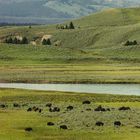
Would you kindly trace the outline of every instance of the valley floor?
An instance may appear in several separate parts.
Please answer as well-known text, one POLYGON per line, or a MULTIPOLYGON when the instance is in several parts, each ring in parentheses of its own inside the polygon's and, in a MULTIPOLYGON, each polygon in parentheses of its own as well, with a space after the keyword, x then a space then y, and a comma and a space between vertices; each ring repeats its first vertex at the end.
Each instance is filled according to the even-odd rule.
POLYGON ((10 65, 12 64, 5 65, 5 64, 0 66, 0 82, 2 83, 4 82, 9 83, 13 82, 18 83, 123 83, 121 84, 127 83, 131 83, 129 84, 136 83, 140 84, 140 66, 131 64, 107 64, 87 63, 69 63, 55 64, 51 63, 53 64, 38 64, 32 65, 34 64, 28 65, 19 65, 21 64, 15 65, 10 65))
POLYGON ((0 125, 1 123, 0 132, 0 140, 62 140, 121 140, 139 140, 140 134, 140 118, 139 120, 140 112, 140 96, 121 96, 115 95, 81 94, 61 92, 54 92, 32 91, 28 90, 6 89, 0 89, 0 125), (61 111, 57 112, 50 112, 48 107, 45 106, 51 102, 53 107, 59 107, 61 111), (103 108, 110 109, 110 111, 100 112, 96 112, 95 110, 100 104, 103 108), (27 109, 34 107, 34 106, 42 109, 42 112, 35 111, 27 112, 27 109), (123 106, 130 107, 131 110, 121 111, 117 109, 123 106), (114 126, 114 121, 121 121, 122 125, 118 127, 114 126), (94 124, 98 121, 104 122, 104 126, 97 126, 94 124), (66 130, 59 129, 60 125, 65 125, 69 128, 66 130), (25 131, 25 128, 29 128, 30 126, 33 130, 29 132, 25 131), (48 126, 47 123, 49 122, 53 122, 55 126, 48 126), (67 106, 73 106, 73 110, 67 110, 67 106), (90 101, 90 104, 83 104, 83 101, 90 101), (3 104, 6 107, 2 107, 3 104))

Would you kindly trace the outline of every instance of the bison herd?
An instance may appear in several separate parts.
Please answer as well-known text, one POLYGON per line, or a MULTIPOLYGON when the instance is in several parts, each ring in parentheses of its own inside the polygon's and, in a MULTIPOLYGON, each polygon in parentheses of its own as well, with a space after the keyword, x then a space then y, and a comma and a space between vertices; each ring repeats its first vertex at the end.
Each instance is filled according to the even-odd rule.
MULTIPOLYGON (((55 112, 56 113, 60 112, 62 110, 59 107, 55 106, 54 107, 52 103, 48 103, 44 106, 47 106, 45 107, 49 109, 47 110, 51 113, 55 112)), ((42 113, 43 111, 43 109, 36 106, 31 107, 27 108, 27 112, 35 112, 42 113)), ((102 112, 111 111, 111 109, 109 108, 105 108, 100 105, 93 110, 95 112, 102 112)), ((118 111, 129 111, 132 109, 129 107, 123 107, 125 106, 118 108, 118 111)), ((75 109, 75 107, 71 105, 70 105, 66 107, 65 110, 66 111, 71 111, 75 109)), ((119 120, 116 121, 115 120, 113 125, 116 127, 118 127, 122 125, 121 121, 117 121, 119 120)), ((97 121, 95 124, 95 126, 100 126, 100 127, 105 125, 105 123, 101 121, 97 121)), ((64 130, 68 129, 68 126, 66 125, 60 125, 59 128, 64 130)), ((87 105, 91 104, 91 102, 87 100, 82 102, 83 105, 87 105)), ((20 108, 21 106, 20 104, 14 103, 13 106, 15 108, 20 108)), ((26 131, 30 132, 34 130, 30 127, 27 127, 26 129, 25 127, 25 131, 26 131)), ((48 121, 47 126, 53 126, 56 124, 53 122, 49 122, 48 121)), ((4 104, 0 104, 0 108, 4 108, 8 107, 8 106, 4 104)), ((86 108, 86 111, 92 111, 92 109, 90 108, 86 108)), ((80 111, 83 112, 85 111, 80 111)))

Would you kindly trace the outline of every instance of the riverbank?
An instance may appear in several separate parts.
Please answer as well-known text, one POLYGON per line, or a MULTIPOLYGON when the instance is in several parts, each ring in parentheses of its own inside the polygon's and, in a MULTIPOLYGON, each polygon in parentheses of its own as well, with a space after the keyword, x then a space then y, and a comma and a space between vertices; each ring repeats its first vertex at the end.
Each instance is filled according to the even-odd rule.
POLYGON ((68 92, 73 92, 81 94, 82 93, 88 93, 92 94, 96 93, 101 94, 124 95, 135 95, 140 96, 140 85, 138 84, 35 84, 17 83, 0 83, 0 88, 5 88, 22 89, 30 90, 47 91, 51 91, 68 92))
POLYGON ((0 131, 0 139, 3 139, 7 140, 11 139, 18 140, 33 140, 38 139, 59 140, 63 140, 67 139, 70 140, 74 139, 79 140, 85 139, 90 140, 90 139, 97 140, 119 140, 117 139, 126 140, 133 140, 131 139, 139 140, 140 134, 139 128, 140 100, 140 96, 128 96, 112 95, 90 94, 81 94, 65 92, 54 92, 38 91, 15 89, 0 89, 0 105, 4 105, 7 107, 1 108, 0 106, 0 125, 1 123, 0 131), (52 103, 52 107, 56 107, 60 108, 60 112, 50 112, 48 107, 45 106, 49 103, 52 103), (99 112, 93 111, 100 105, 106 109, 111 111, 99 112), (37 110, 35 111, 27 112, 28 108, 37 107, 43 110, 40 114, 37 110), (117 110, 123 106, 130 107, 130 110, 122 111, 117 110), (122 125, 118 127, 113 126, 115 121, 120 121, 122 125), (61 124, 62 125, 66 125, 68 129, 64 130, 59 128, 61 124), (101 122, 105 125, 101 126, 96 126, 97 121, 101 122), (25 131, 25 128, 29 128, 29 126, 33 130, 29 132, 25 131), (73 110, 67 110, 68 105, 73 107, 73 110), (52 126, 47 125, 49 121, 55 124, 52 126), (89 101, 91 104, 83 104, 83 101, 89 101))

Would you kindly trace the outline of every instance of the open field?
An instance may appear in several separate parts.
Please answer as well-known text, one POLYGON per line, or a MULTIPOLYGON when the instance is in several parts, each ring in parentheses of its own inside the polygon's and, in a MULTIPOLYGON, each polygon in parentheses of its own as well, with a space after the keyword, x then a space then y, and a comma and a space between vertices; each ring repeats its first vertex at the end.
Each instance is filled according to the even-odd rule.
POLYGON ((91 140, 89 139, 96 140, 119 140, 117 139, 126 140, 139 140, 140 134, 139 128, 140 126, 140 118, 139 120, 140 112, 140 96, 125 96, 109 95, 87 94, 82 94, 58 92, 51 92, 33 91, 27 90, 5 89, 0 89, 0 105, 4 104, 6 107, 0 109, 0 125, 1 123, 0 132, 0 139, 3 140, 60 140, 91 140), (49 107, 45 107, 47 103, 52 103, 52 107, 59 107, 61 111, 57 112, 50 112, 49 107), (102 104, 102 107, 111 109, 110 111, 100 112, 97 112, 93 110, 102 104), (27 112, 27 109, 34 106, 42 109, 42 112, 35 111, 27 112), (130 107, 131 110, 125 110, 119 111, 118 108, 123 106, 130 107), (114 126, 114 121, 121 121, 122 125, 118 127, 114 126), (94 124, 98 121, 104 122, 104 126, 97 126, 94 124), (65 125, 69 128, 65 130, 59 128, 60 125, 65 125), (29 128, 30 126, 33 130, 29 132, 25 132, 25 128, 29 128), (82 104, 83 101, 90 101, 92 104, 82 104), (71 110, 66 110, 69 105, 75 107, 71 110), (47 123, 52 122, 56 125, 52 126, 48 126, 47 123), (18 107, 14 107, 13 104, 18 104, 18 107))
POLYGON ((120 64, 114 64, 116 65, 110 64, 92 64, 87 63, 81 64, 66 64, 62 63, 60 64, 50 64, 44 65, 46 64, 34 65, 5 65, 0 67, 0 81, 3 82, 7 82, 28 83, 140 83, 140 67, 138 66, 133 66, 129 64, 124 65, 120 64))

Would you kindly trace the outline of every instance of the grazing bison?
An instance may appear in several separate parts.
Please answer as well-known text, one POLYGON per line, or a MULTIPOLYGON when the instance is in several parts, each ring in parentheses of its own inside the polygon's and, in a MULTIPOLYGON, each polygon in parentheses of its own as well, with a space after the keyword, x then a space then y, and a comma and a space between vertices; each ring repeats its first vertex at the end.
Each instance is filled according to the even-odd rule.
POLYGON ((27 112, 31 112, 32 110, 32 108, 28 108, 27 111, 27 112))
POLYGON ((28 131, 29 132, 34 130, 30 127, 28 127, 24 129, 26 130, 24 131, 28 131))
POLYGON ((13 107, 20 107, 20 105, 16 103, 15 104, 14 102, 13 107))
POLYGON ((84 103, 82 104, 90 104, 91 102, 87 100, 82 102, 84 103))
POLYGON ((121 107, 118 109, 121 111, 131 110, 130 107, 123 107, 125 106, 121 107))
POLYGON ((47 102, 46 107, 51 107, 52 105, 52 103, 48 103, 47 102))
POLYGON ((43 112, 42 111, 42 109, 39 109, 39 113, 43 112))
POLYGON ((98 122, 97 121, 95 125, 98 126, 104 126, 104 123, 99 121, 98 122))
POLYGON ((60 128, 60 129, 64 129, 65 130, 69 128, 65 125, 61 125, 60 128))
POLYGON ((34 110, 36 113, 39 109, 40 108, 35 108, 34 110))
POLYGON ((121 122, 119 121, 115 121, 114 124, 114 126, 121 126, 121 122))
POLYGON ((48 122, 47 125, 49 126, 53 126, 56 125, 52 122, 48 122))
POLYGON ((68 106, 67 109, 68 110, 70 111, 73 110, 74 107, 72 106, 68 106))
POLYGON ((86 111, 91 111, 92 109, 91 108, 87 108, 86 111))
POLYGON ((111 111, 110 108, 107 108, 106 111, 111 111))
POLYGON ((35 111, 37 109, 39 109, 35 106, 34 106, 31 108, 35 111))
POLYGON ((101 111, 105 112, 106 111, 105 107, 104 109, 101 105, 97 107, 94 111, 101 111))
POLYGON ((52 112, 60 112, 60 108, 56 107, 52 108, 50 108, 49 111, 52 112))
POLYGON ((5 104, 1 104, 0 107, 1 108, 6 108, 6 105, 5 104))

